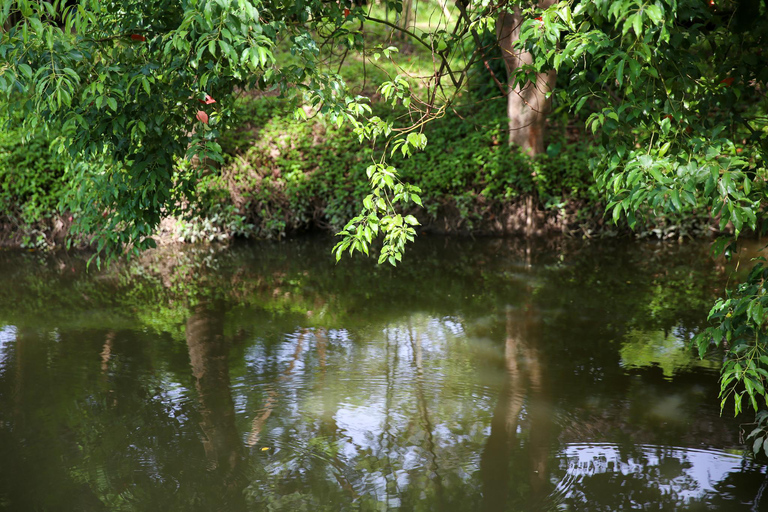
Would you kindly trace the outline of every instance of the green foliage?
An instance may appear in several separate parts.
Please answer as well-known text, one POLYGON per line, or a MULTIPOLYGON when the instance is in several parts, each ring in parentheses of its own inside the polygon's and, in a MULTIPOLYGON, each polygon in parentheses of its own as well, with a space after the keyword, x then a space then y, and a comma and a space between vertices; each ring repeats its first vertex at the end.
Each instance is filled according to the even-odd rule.
POLYGON ((500 47, 497 40, 495 24, 488 23, 476 27, 477 39, 467 40, 465 43, 467 52, 473 52, 478 47, 481 52, 482 59, 474 64, 468 71, 468 90, 475 96, 479 98, 497 98, 504 93, 498 85, 507 86, 507 74, 500 47))
POLYGON ((76 229, 97 235, 97 248, 113 256, 129 245, 134 254, 155 244, 150 237, 164 215, 178 213, 185 203, 194 202, 194 193, 202 168, 194 167, 185 173, 173 173, 176 159, 197 157, 204 163, 221 162, 221 148, 216 140, 231 112, 231 99, 237 88, 281 88, 288 96, 307 102, 334 122, 353 121, 366 111, 357 100, 350 98, 339 75, 320 68, 317 31, 333 29, 329 40, 358 44, 339 5, 315 1, 266 4, 244 0, 196 0, 188 2, 159 1, 147 9, 146 2, 81 2, 76 6, 61 2, 34 2, 6 0, 0 5, 0 24, 8 27, 0 35, 0 93, 5 99, 1 108, 22 116, 27 130, 42 126, 62 135, 60 149, 81 165, 72 166, 73 209, 80 208, 76 229), (278 67, 273 54, 276 43, 289 39, 292 62, 278 67))
POLYGON ((766 399, 765 389, 768 384, 768 356, 766 349, 768 342, 766 315, 768 308, 768 295, 766 295, 766 282, 768 270, 761 260, 751 271, 747 279, 734 290, 728 291, 726 298, 717 300, 710 313, 709 318, 715 325, 707 329, 697 340, 699 351, 702 356, 709 347, 710 339, 718 345, 724 342, 729 346, 728 357, 722 368, 721 389, 722 406, 729 397, 734 400, 734 411, 737 415, 743 408, 743 398, 757 411, 766 399))
POLYGON ((755 422, 755 428, 751 431, 746 440, 748 446, 751 442, 751 447, 754 455, 756 456, 760 455, 761 449, 767 457, 768 455, 768 410, 762 410, 757 412, 755 422))
POLYGON ((384 244, 378 261, 380 264, 387 261, 394 266, 402 257, 406 243, 414 240, 416 232, 413 226, 420 225, 414 216, 397 214, 393 217, 385 216, 388 211, 398 204, 406 206, 411 202, 422 206, 419 194, 421 189, 412 185, 394 182, 396 175, 393 167, 382 164, 373 164, 365 170, 372 187, 372 193, 363 198, 363 214, 350 220, 338 234, 344 238, 333 249, 338 262, 346 249, 351 253, 355 250, 368 254, 373 237, 381 230, 384 235, 384 244))
MULTIPOLYGON (((602 147, 602 156, 595 161, 595 179, 608 198, 607 209, 615 222, 625 216, 630 226, 637 226, 639 215, 663 213, 703 212, 719 220, 720 230, 730 230, 733 240, 743 232, 757 229, 765 205, 768 146, 768 102, 764 93, 768 77, 768 55, 764 52, 768 21, 765 2, 636 1, 626 0, 615 2, 560 2, 546 11, 539 21, 531 19, 523 24, 520 45, 532 50, 536 62, 519 70, 518 80, 529 79, 534 71, 550 68, 570 77, 567 86, 559 92, 559 99, 577 113, 587 105, 592 111, 585 123, 602 147)), ((757 397, 767 397, 762 374, 768 369, 767 345, 760 334, 765 315, 758 289, 763 270, 758 266, 747 283, 715 305, 709 317, 720 325, 698 336, 700 350, 725 338, 731 343, 729 357, 722 374, 723 405, 733 396, 736 412, 740 412, 745 394, 753 408, 759 408, 757 397)))
POLYGON ((551 66, 571 77, 569 88, 560 92, 560 99, 569 103, 577 113, 588 100, 594 111, 585 122, 606 150, 596 167, 596 179, 612 200, 607 206, 615 221, 625 214, 632 227, 642 204, 654 211, 682 212, 686 206, 709 208, 720 220, 721 230, 732 222, 736 236, 745 228, 754 229, 764 186, 764 145, 768 141, 759 126, 763 125, 764 98, 756 84, 765 81, 758 33, 736 33, 728 23, 728 14, 701 2, 657 3, 646 6, 627 1, 607 4, 558 4, 545 13, 542 24, 526 23, 525 41, 537 54, 536 66, 551 66))
POLYGON ((53 140, 39 131, 26 138, 22 129, 6 129, 0 131, 0 224, 9 224, 22 234, 22 245, 32 247, 38 244, 46 244, 46 232, 50 227, 52 220, 59 212, 59 207, 67 191, 65 177, 66 161, 48 149, 53 140))
MULTIPOLYGON (((227 154, 220 176, 203 179, 201 188, 209 191, 213 188, 229 190, 223 203, 235 204, 257 237, 273 238, 312 227, 324 227, 339 230, 358 215, 358 206, 372 193, 367 171, 375 155, 373 148, 360 145, 356 133, 347 127, 340 128, 318 119, 303 121, 284 115, 284 100, 270 97, 254 98, 246 97, 236 103, 239 129, 222 134, 221 144, 227 154)), ((443 206, 455 207, 464 224, 469 226, 475 218, 482 218, 489 205, 509 203, 533 193, 544 208, 580 208, 585 216, 597 219, 601 214, 600 197, 593 182, 587 161, 595 155, 592 149, 563 139, 555 128, 548 154, 533 159, 506 146, 504 107, 495 101, 476 110, 463 109, 461 117, 450 115, 426 125, 423 134, 430 144, 405 159, 399 145, 391 159, 403 182, 420 189, 418 194, 426 213, 412 200, 398 204, 400 215, 436 216, 443 206)), ((372 112, 381 118, 394 114, 385 106, 374 103, 372 112)))

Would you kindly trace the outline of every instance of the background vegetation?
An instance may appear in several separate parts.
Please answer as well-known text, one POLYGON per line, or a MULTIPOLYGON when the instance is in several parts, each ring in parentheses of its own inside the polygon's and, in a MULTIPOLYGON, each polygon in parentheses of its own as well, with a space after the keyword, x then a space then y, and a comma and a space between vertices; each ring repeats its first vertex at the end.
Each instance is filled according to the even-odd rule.
MULTIPOLYGON (((630 235, 625 223, 614 224, 604 218, 605 201, 593 178, 591 162, 599 156, 599 148, 583 127, 590 105, 577 117, 556 104, 547 122, 546 153, 532 157, 508 145, 505 102, 492 78, 505 76, 498 49, 488 57, 493 75, 479 62, 469 70, 470 86, 452 111, 423 128, 430 144, 406 159, 398 151, 391 158, 402 180, 420 188, 424 208, 409 209, 422 223, 421 231, 468 234, 524 234, 524 200, 532 197, 536 206, 535 223, 539 234, 557 232, 576 237, 630 235)), ((219 138, 224 160, 204 175, 196 186, 193 203, 184 203, 183 212, 163 222, 154 236, 159 242, 224 242, 236 236, 274 239, 311 230, 338 231, 356 215, 371 186, 365 171, 379 153, 361 142, 349 125, 338 126, 324 117, 296 118, 289 98, 257 91, 240 93, 232 105, 230 122, 219 138)), ((2 244, 44 249, 60 245, 71 223, 77 220, 77 203, 64 177, 68 160, 52 145, 58 134, 45 129, 31 134, 19 127, 0 134, 0 219, 3 229, 2 244)), ((397 74, 398 63, 371 55, 350 56, 340 69, 351 90, 373 94, 373 114, 392 121, 408 115, 408 108, 386 102, 373 85, 397 74)), ((709 234, 709 215, 688 206, 680 212, 655 212, 636 227, 634 235, 664 238, 709 234)), ((406 45, 408 72, 416 76, 429 72, 431 53, 419 45, 406 45)), ((391 43, 394 33, 379 26, 373 33, 380 45, 391 43)), ((178 161, 175 175, 187 175, 197 162, 178 161)), ((428 23, 429 12, 423 9, 416 22, 428 23)), ((69 242, 88 243, 91 237, 78 235, 69 242)), ((487 30, 481 36, 490 41, 494 36, 487 30)), ((292 59, 287 51, 278 58, 292 59)))

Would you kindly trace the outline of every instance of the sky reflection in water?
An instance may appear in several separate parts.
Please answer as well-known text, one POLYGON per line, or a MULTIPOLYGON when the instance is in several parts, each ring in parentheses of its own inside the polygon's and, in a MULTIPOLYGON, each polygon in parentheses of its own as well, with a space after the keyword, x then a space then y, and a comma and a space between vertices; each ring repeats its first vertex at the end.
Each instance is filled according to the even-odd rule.
POLYGON ((718 416, 716 359, 696 360, 686 342, 698 328, 726 270, 707 259, 705 246, 609 245, 533 245, 511 241, 457 241, 420 239, 401 269, 391 270, 360 261, 334 266, 326 239, 246 246, 215 254, 190 250, 157 255, 105 274, 85 273, 81 259, 39 261, 20 253, 0 254, 0 286, 9 291, 0 302, 0 510, 516 510, 758 510, 767 507, 765 468, 743 460, 738 442, 738 420, 718 416))

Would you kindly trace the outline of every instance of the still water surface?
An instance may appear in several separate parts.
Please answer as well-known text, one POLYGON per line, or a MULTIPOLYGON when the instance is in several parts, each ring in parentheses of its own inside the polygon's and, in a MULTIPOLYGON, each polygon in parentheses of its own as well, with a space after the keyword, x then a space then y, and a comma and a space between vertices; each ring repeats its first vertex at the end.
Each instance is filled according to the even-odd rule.
POLYGON ((704 245, 525 243, 516 241, 421 238, 396 271, 361 260, 334 265, 327 239, 248 245, 217 252, 206 249, 164 250, 109 272, 85 272, 85 257, 61 255, 44 259, 31 253, 0 252, 0 510, 248 511, 294 511, 401 510, 468 511, 768 510, 766 470, 742 457, 738 420, 719 416, 717 396, 718 355, 699 361, 687 347, 729 271, 709 259, 704 245))

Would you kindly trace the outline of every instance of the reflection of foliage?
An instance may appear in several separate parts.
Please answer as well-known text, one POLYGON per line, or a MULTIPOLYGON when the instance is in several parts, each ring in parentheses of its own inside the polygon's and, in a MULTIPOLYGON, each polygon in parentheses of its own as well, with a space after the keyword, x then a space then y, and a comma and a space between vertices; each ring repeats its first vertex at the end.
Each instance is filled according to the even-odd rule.
POLYGON ((560 495, 554 499, 566 510, 614 511, 635 509, 652 505, 653 510, 739 510, 737 503, 747 503, 752 500, 735 497, 736 491, 743 493, 744 489, 722 490, 716 494, 712 492, 723 478, 727 480, 741 473, 760 473, 758 468, 743 467, 739 457, 721 457, 705 451, 672 449, 663 447, 641 446, 625 450, 621 446, 605 445, 577 445, 567 447, 570 460, 568 470, 570 478, 561 483, 560 495), (706 472, 697 472, 695 467, 707 467, 706 472), (719 501, 720 507, 711 507, 712 501, 719 501), (621 489, 621 492, 605 492, 612 489, 621 489))
POLYGON ((615 329, 627 322, 639 329, 672 329, 681 319, 688 330, 696 329, 702 320, 689 312, 700 302, 709 300, 711 288, 704 284, 709 278, 717 279, 717 271, 696 249, 633 243, 630 247, 604 246, 599 250, 571 243, 557 248, 515 241, 449 241, 437 238, 425 239, 413 249, 415 262, 404 262, 397 271, 378 267, 364 260, 337 267, 328 253, 333 242, 324 238, 292 242, 277 249, 268 243, 216 252, 213 248, 164 248, 125 265, 116 266, 92 280, 79 259, 51 260, 49 266, 40 266, 34 261, 21 263, 9 253, 0 254, 1 277, 15 283, 0 299, 0 313, 14 311, 38 323, 41 311, 54 324, 65 325, 86 319, 74 312, 85 310, 131 321, 140 316, 140 324, 157 324, 156 331, 172 332, 185 317, 187 308, 201 301, 221 300, 233 306, 233 316, 254 308, 307 324, 331 327, 378 318, 387 310, 386 318, 407 311, 451 311, 484 316, 495 311, 502 311, 512 298, 521 296, 532 285, 538 306, 558 312, 572 311, 571 304, 579 304, 582 312, 605 310, 607 317, 616 319, 606 328, 615 329), (530 275, 525 269, 525 253, 532 251, 539 269, 530 275), (647 305, 643 315, 636 314, 637 304, 647 305), (456 256, 448 261, 444 256, 448 251, 456 256), (552 258, 559 251, 561 262, 552 258), (629 316, 620 311, 634 311, 629 316))
MULTIPOLYGON (((0 317, 21 332, 3 353, 0 377, 0 456, 12 462, 0 470, 0 500, 29 509, 50 509, 41 492, 9 493, 2 483, 19 481, 9 468, 23 460, 24 490, 52 487, 45 495, 62 502, 79 491, 93 501, 82 510, 166 508, 170 510, 376 510, 387 505, 404 509, 474 510, 493 485, 512 507, 524 507, 557 476, 551 449, 580 427, 607 436, 644 432, 651 442, 725 445, 729 427, 716 428, 717 415, 700 416, 709 389, 698 376, 686 376, 695 382, 664 381, 659 372, 627 376, 619 366, 621 341, 626 333, 675 327, 696 328, 695 317, 685 319, 685 304, 671 303, 654 317, 645 306, 659 296, 655 285, 645 285, 666 267, 684 268, 687 261, 679 248, 667 254, 644 245, 595 249, 588 246, 543 247, 522 242, 424 239, 397 271, 362 260, 336 268, 328 252, 333 241, 326 239, 234 248, 226 252, 161 250, 105 273, 86 275, 79 260, 25 261, 26 255, 0 253, 0 282, 9 292, 0 298, 0 317), (190 318, 204 311, 218 327, 209 337, 190 338, 190 318), (674 395, 680 422, 659 430, 658 404, 674 395), (540 364, 541 376, 513 389, 510 372, 513 362, 525 373, 540 364), (207 450, 218 429, 232 434, 231 455, 220 441, 214 466, 207 450), (516 360, 504 351, 515 332, 531 350, 516 360), (543 464, 541 481, 531 479, 533 464, 543 464), (514 319, 531 323, 517 332, 514 319), (508 406, 511 399, 521 400, 519 410, 508 406), (237 470, 223 471, 229 459, 237 470), (192 345, 200 357, 193 362, 192 345), (495 459, 486 472, 480 467, 495 459)), ((690 259, 691 268, 707 273, 709 262, 690 259)))
POLYGON ((632 329, 626 334, 624 343, 620 350, 622 365, 626 368, 637 368, 656 365, 661 368, 665 377, 670 380, 678 371, 687 369, 693 366, 701 366, 709 368, 719 368, 719 363, 711 360, 702 360, 694 357, 688 340, 673 332, 657 331, 644 331, 632 329))

